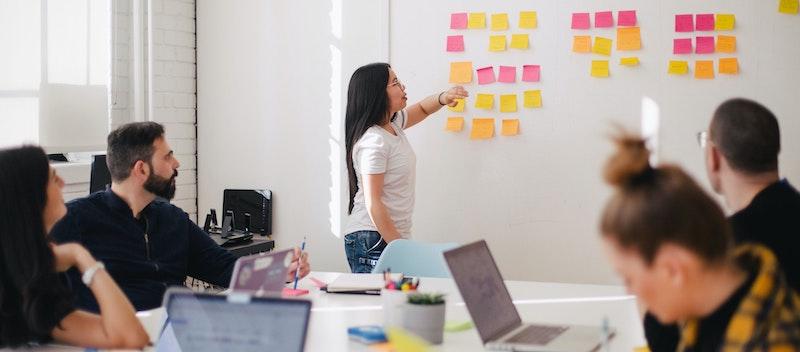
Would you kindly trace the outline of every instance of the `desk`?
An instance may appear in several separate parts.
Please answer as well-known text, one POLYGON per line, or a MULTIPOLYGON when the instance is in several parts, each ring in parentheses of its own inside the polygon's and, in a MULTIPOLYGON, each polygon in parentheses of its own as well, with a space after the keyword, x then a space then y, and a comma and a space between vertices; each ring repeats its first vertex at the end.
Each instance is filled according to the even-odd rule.
MULTIPOLYGON (((275 248, 274 241, 265 236, 258 235, 254 235, 251 241, 231 246, 222 246, 237 258, 253 254, 272 251, 271 250, 275 248)), ((213 234, 210 236, 218 236, 220 235, 213 234)))

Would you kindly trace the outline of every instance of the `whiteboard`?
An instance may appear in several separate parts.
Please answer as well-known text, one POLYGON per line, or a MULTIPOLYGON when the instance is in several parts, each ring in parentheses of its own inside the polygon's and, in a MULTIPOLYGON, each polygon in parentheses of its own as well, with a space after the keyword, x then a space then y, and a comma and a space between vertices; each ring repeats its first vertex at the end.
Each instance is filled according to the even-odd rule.
POLYGON ((671 1, 575 0, 444 1, 390 0, 390 62, 407 89, 410 103, 448 88, 449 64, 454 61, 473 61, 473 68, 506 65, 541 64, 541 83, 520 83, 521 70, 517 70, 517 83, 479 86, 475 79, 465 86, 473 97, 478 93, 518 93, 530 89, 542 90, 543 108, 524 109, 519 99, 519 113, 499 113, 497 96, 492 113, 478 113, 471 98, 463 115, 443 110, 406 132, 417 154, 417 180, 413 235, 419 240, 463 243, 486 238, 506 279, 607 283, 616 280, 603 254, 597 228, 599 215, 611 190, 601 181, 601 168, 612 149, 607 137, 613 121, 638 130, 643 98, 652 99, 658 107, 661 119, 659 160, 681 165, 706 187, 703 154, 696 142, 695 133, 706 129, 714 108, 727 98, 741 96, 761 101, 778 116, 782 134, 781 174, 800 185, 800 138, 800 114, 796 103, 800 97, 800 17, 777 13, 778 0, 671 1), (571 53, 573 35, 590 35, 616 39, 616 28, 594 28, 594 11, 614 11, 615 22, 619 10, 636 10, 643 42, 641 51, 625 52, 613 50, 610 58, 611 76, 606 79, 591 78, 589 74, 591 60, 607 59, 600 55, 571 53), (738 57, 741 74, 734 76, 717 75, 714 80, 698 80, 691 76, 667 76, 669 59, 689 60, 691 74, 694 60, 715 60, 721 57, 738 57), (717 34, 737 36, 736 54, 672 55, 672 39, 717 34), (736 29, 731 32, 675 33, 674 14, 729 13, 736 15, 736 29), (498 34, 530 33, 530 50, 495 53, 487 51, 491 13, 509 13, 510 29, 498 34), (472 117, 520 118, 520 136, 499 137, 500 122, 496 122, 495 138, 482 142, 468 139, 472 117), (486 12, 488 28, 479 30, 450 30, 450 14, 456 12, 486 12), (516 30, 519 11, 538 11, 538 29, 516 30), (592 30, 570 30, 572 12, 592 12, 592 30), (464 34, 466 51, 461 53, 445 52, 446 36, 464 34), (458 133, 444 132, 447 116, 465 116, 465 131, 458 133), (639 56, 641 65, 626 69, 618 64, 621 56, 639 56))

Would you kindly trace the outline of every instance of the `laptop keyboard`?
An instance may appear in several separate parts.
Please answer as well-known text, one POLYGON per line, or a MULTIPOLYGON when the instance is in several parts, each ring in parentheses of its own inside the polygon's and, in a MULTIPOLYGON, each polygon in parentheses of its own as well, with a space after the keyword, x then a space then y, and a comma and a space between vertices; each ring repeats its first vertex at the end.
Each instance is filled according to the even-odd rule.
POLYGON ((502 343, 526 344, 541 345, 546 345, 551 341, 560 335, 568 329, 568 327, 560 326, 529 325, 524 329, 506 340, 502 343))

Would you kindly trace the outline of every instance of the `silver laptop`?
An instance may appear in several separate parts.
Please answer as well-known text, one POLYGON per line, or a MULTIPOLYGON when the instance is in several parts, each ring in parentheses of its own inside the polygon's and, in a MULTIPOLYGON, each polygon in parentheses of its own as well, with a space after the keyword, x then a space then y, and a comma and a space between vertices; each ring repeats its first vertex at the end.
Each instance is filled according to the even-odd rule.
POLYGON ((263 253, 242 257, 237 260, 235 264, 229 287, 233 292, 249 292, 259 296, 269 293, 280 293, 284 287, 289 267, 291 263, 293 249, 289 249, 280 251, 267 253, 263 253))
POLYGON ((481 240, 477 242, 444 252, 445 258, 486 349, 521 351, 556 351, 587 352, 599 348, 604 341, 602 327, 544 325, 523 323, 509 294, 502 277, 485 241, 481 240))

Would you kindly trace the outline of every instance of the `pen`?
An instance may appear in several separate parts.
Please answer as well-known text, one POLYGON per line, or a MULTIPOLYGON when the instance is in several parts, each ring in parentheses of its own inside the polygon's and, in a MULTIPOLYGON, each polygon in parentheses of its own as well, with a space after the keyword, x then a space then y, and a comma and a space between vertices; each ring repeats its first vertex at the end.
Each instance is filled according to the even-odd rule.
POLYGON ((610 350, 610 346, 609 342, 610 338, 610 333, 609 320, 607 316, 603 319, 602 325, 603 339, 603 350, 607 352, 610 350))
POLYGON ((300 268, 301 266, 302 256, 306 243, 306 238, 305 236, 301 245, 301 249, 300 258, 298 258, 298 265, 296 269, 294 280, 294 288, 292 289, 296 290, 297 289, 299 274, 300 268))

